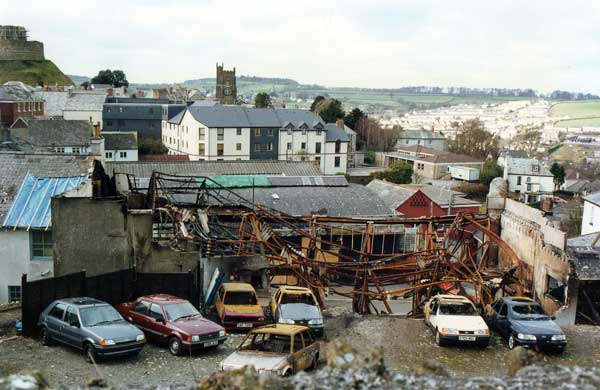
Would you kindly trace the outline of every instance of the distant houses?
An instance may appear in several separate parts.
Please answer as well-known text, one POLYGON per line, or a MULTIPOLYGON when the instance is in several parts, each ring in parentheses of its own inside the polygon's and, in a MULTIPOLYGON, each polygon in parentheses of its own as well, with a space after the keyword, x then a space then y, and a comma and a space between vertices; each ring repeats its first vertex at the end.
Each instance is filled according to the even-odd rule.
POLYGON ((396 144, 396 149, 408 146, 422 146, 443 151, 447 150, 447 143, 446 138, 442 132, 438 131, 421 129, 419 130, 402 130, 396 144))
POLYGON ((504 163, 503 179, 507 181, 509 193, 515 194, 523 203, 534 203, 553 196, 554 189, 554 176, 546 167, 537 160, 532 158, 514 158, 507 156, 504 163))

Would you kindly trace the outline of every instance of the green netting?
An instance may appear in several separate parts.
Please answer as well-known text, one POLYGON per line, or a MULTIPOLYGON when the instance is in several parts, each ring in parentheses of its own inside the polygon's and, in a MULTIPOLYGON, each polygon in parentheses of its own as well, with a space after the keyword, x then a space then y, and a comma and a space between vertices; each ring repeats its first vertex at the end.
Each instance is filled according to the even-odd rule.
MULTIPOLYGON (((267 176, 259 175, 222 175, 218 176, 213 176, 209 178, 220 185, 220 186, 228 188, 260 187, 272 187, 267 176)), ((211 181, 207 180, 206 185, 207 188, 218 188, 220 187, 211 181)), ((205 179, 197 178, 198 183, 200 186, 205 179)))

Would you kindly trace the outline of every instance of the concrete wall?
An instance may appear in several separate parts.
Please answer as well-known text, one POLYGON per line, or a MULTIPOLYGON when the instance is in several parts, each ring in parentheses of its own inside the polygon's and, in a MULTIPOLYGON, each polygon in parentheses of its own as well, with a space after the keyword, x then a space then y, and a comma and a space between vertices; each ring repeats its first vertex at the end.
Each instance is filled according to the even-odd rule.
POLYGON ((22 41, 0 40, 0 60, 31 60, 40 61, 45 60, 43 43, 36 41, 22 41))

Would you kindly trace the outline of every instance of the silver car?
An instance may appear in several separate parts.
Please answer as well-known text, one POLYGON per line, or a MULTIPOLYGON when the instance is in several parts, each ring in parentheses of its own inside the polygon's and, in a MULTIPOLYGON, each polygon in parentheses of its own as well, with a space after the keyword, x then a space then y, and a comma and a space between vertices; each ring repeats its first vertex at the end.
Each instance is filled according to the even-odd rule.
POLYGON ((40 336, 42 344, 47 345, 57 342, 82 350, 87 361, 101 357, 109 357, 139 354, 146 342, 144 334, 141 330, 125 321, 121 315, 110 304, 91 298, 69 298, 55 301, 51 304, 41 313, 38 323, 40 330, 40 336))

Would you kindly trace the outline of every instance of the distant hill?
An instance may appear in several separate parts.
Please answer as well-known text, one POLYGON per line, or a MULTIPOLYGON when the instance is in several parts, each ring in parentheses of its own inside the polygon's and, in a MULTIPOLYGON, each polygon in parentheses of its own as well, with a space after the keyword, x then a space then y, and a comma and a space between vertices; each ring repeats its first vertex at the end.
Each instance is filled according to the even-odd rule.
POLYGON ((91 80, 91 78, 87 76, 71 75, 67 75, 72 82, 76 85, 80 85, 85 82, 87 82, 91 80))
POLYGON ((57 85, 64 86, 73 85, 73 82, 50 60, 33 61, 25 60, 11 60, 7 61, 0 61, 0 83, 11 81, 20 81, 33 86, 44 85, 57 85))
MULTIPOLYGON (((276 78, 264 77, 241 75, 243 76, 237 76, 236 78, 238 82, 260 83, 271 84, 276 84, 294 86, 299 86, 300 84, 296 81, 291 79, 283 78, 276 78)), ((216 80, 215 78, 202 78, 198 79, 185 80, 182 84, 186 85, 201 84, 212 83, 214 84, 216 80)))

